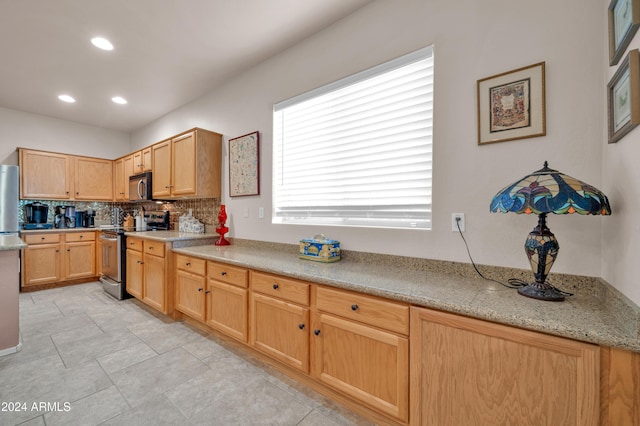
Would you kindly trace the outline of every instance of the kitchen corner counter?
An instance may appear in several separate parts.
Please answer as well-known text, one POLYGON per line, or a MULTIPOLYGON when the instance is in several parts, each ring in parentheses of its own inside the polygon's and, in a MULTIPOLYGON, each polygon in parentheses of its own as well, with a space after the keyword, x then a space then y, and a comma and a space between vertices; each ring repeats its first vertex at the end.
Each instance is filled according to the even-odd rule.
POLYGON ((20 237, 11 235, 0 235, 0 251, 4 251, 19 250, 27 247, 27 245, 20 237))
MULTIPOLYGON (((639 308, 631 303, 611 303, 613 289, 605 282, 595 283, 607 288, 594 290, 592 284, 570 288, 576 295, 567 297, 564 302, 546 302, 520 296, 515 290, 504 287, 497 283, 457 272, 455 268, 429 269, 412 267, 410 263, 389 263, 346 258, 334 263, 322 263, 299 259, 297 253, 289 249, 256 246, 234 245, 228 246, 201 245, 174 249, 178 253, 285 276, 405 302, 418 306, 440 310, 592 343, 640 352, 640 337, 638 331, 639 308)), ((588 277, 585 281, 599 281, 588 277)), ((564 287, 559 281, 554 281, 558 286, 564 287)))
POLYGON ((208 244, 212 244, 219 238, 219 234, 205 233, 191 233, 175 231, 164 231, 159 230, 155 231, 137 231, 125 232, 125 236, 167 243, 172 243, 172 248, 207 245, 208 244))

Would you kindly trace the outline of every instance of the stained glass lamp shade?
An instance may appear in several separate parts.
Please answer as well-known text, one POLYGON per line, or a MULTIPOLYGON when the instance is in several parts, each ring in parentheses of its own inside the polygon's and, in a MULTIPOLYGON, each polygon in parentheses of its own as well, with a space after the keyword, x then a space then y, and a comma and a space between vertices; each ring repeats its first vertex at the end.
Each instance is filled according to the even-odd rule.
POLYGON ((564 301, 564 294, 546 282, 546 278, 559 252, 559 245, 554 235, 546 225, 546 217, 548 213, 561 214, 602 215, 611 215, 611 210, 608 199, 601 191, 590 185, 548 167, 548 163, 545 160, 544 167, 506 187, 493 197, 490 207, 491 212, 535 214, 539 215, 538 224, 529 235, 525 243, 525 250, 535 277, 535 281, 517 290, 522 295, 540 300, 557 301, 564 301))

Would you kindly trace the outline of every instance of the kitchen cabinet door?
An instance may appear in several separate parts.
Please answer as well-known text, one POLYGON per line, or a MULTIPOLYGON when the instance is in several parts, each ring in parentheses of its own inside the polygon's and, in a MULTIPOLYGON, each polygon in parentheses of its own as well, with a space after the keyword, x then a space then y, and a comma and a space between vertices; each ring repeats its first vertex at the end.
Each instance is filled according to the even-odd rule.
POLYGON ((196 168, 197 164, 196 149, 196 141, 195 132, 190 132, 172 140, 172 165, 171 169, 172 191, 172 195, 181 196, 196 195, 196 168))
POLYGON ((64 256, 65 262, 65 275, 64 279, 68 280, 95 276, 95 241, 86 241, 84 242, 74 242, 66 243, 64 256))
POLYGON ((205 322, 205 301, 206 303, 205 292, 206 280, 204 276, 194 274, 181 270, 176 270, 176 304, 175 308, 194 319, 205 322))
POLYGON ((73 183, 72 174, 72 157, 67 155, 45 152, 20 149, 20 198, 25 199, 66 200, 72 198, 72 187, 73 183))
POLYGON ((250 344, 258 350, 285 364, 304 372, 309 372, 309 309, 257 293, 251 293, 251 317, 250 344))
POLYGON ((165 294, 166 284, 165 263, 164 258, 146 254, 143 256, 144 272, 144 280, 143 301, 159 311, 166 314, 166 298, 165 294))
POLYGON ((154 198, 171 197, 171 169, 172 165, 171 158, 171 141, 165 141, 155 144, 151 147, 152 151, 153 173, 152 181, 153 195, 154 198))
POLYGON ((61 245, 58 243, 53 244, 48 244, 30 245, 23 251, 24 261, 24 275, 23 285, 26 286, 42 284, 60 281, 62 279, 61 266, 61 256, 60 249, 61 245))
POLYGON ((409 346, 408 339, 370 326, 323 313, 319 313, 314 316, 313 330, 311 341, 314 358, 312 374, 317 380, 360 401, 377 410, 406 422, 408 418, 409 402, 409 346))
POLYGON ((129 249, 126 252, 126 292, 142 301, 144 296, 143 289, 144 269, 142 252, 129 249))
POLYGON ((471 424, 531 425, 572 425, 579 426, 598 425, 600 421, 600 350, 598 346, 447 313, 411 307, 411 391, 412 397, 411 424, 421 425, 446 424, 456 425, 471 424))
POLYGON ((248 290, 210 279, 208 279, 207 286, 207 307, 206 324, 215 329, 244 343, 248 342, 248 290))
POLYGON ((133 174, 139 174, 147 171, 151 171, 152 167, 151 152, 151 147, 148 147, 136 152, 132 154, 132 166, 133 174))
POLYGON ((114 199, 113 188, 113 162, 110 160, 105 160, 96 158, 82 157, 76 157, 75 164, 74 199, 79 200, 110 201, 114 199))

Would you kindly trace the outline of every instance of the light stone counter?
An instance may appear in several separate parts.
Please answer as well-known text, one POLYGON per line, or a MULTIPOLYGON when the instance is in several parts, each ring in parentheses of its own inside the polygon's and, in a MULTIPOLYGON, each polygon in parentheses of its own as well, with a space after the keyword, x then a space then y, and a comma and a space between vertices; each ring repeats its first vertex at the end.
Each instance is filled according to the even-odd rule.
MULTIPOLYGON (((417 306, 432 308, 583 341, 640 352, 640 338, 638 331, 639 308, 602 280, 588 277, 554 276, 568 279, 561 282, 555 278, 552 283, 576 295, 567 297, 564 302, 545 302, 520 296, 516 291, 469 273, 470 265, 393 256, 374 255, 370 258, 361 255, 343 256, 341 261, 329 264, 298 259, 297 246, 280 244, 265 246, 241 245, 226 246, 204 245, 173 249, 174 252, 290 277, 410 303, 417 306)), ((532 274, 520 271, 531 280, 532 274)))
POLYGON ((22 241, 18 236, 0 235, 0 251, 20 250, 27 247, 27 244, 22 241))
POLYGON ((190 233, 175 231, 159 231, 145 231, 139 232, 133 231, 124 233, 128 237, 133 237, 155 241, 168 242, 172 242, 174 247, 180 247, 196 245, 203 245, 212 244, 219 238, 218 234, 204 233, 190 233))
POLYGON ((24 229, 19 231, 21 235, 31 234, 54 233, 62 233, 83 232, 87 232, 100 231, 102 228, 90 228, 77 227, 73 228, 61 228, 39 229, 32 229, 28 230, 24 229))

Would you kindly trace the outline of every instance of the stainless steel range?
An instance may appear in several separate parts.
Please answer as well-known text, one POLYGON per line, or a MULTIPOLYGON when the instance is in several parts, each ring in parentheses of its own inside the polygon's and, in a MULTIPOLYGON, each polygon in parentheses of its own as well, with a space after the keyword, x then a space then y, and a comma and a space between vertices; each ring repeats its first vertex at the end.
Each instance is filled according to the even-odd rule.
MULTIPOLYGON (((119 227, 107 228, 103 230, 100 238, 102 245, 102 276, 99 278, 105 291, 117 299, 122 300, 131 297, 126 290, 126 237, 125 232, 134 231, 134 229, 119 227)), ((144 214, 147 219, 147 230, 151 231, 156 230, 169 230, 169 212, 165 211, 153 211, 144 214)))

